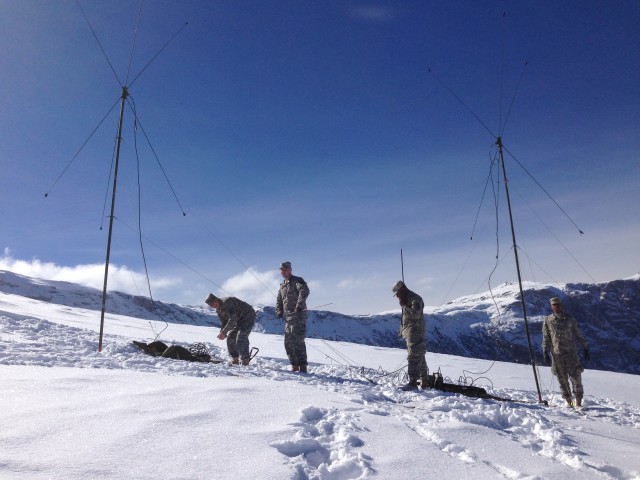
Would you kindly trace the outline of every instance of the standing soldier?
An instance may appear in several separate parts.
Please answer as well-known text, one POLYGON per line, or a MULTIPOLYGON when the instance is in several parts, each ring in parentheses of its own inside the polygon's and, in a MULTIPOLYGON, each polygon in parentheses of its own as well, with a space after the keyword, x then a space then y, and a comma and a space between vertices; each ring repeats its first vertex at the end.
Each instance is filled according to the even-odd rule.
POLYGON ((226 337, 228 352, 232 360, 232 364, 237 365, 241 361, 244 366, 249 365, 250 359, 249 336, 255 323, 256 315, 255 311, 251 305, 234 297, 219 298, 210 293, 204 302, 212 308, 215 308, 218 316, 221 322, 221 329, 217 338, 223 341, 226 337))
POLYGON ((307 373, 307 355, 305 342, 307 313, 306 300, 310 292, 306 282, 300 277, 292 275, 291 262, 285 261, 280 264, 280 271, 284 281, 280 284, 276 306, 276 315, 280 318, 284 317, 285 324, 284 341, 285 349, 292 366, 292 371, 307 373))
POLYGON ((402 310, 401 327, 400 334, 405 340, 407 345, 408 359, 408 367, 409 383, 403 387, 403 390, 410 390, 418 388, 419 379, 424 390, 429 386, 428 369, 426 361, 426 345, 425 341, 426 329, 424 315, 424 303, 421 297, 407 288, 403 281, 398 281, 392 288, 393 293, 398 299, 402 310))
POLYGON ((551 369, 558 379, 563 397, 569 406, 572 406, 572 397, 569 379, 573 387, 577 407, 582 407, 583 389, 581 374, 584 369, 580 362, 576 346, 575 339, 582 345, 585 361, 590 361, 590 355, 587 343, 579 331, 576 319, 571 315, 564 313, 561 301, 558 297, 552 297, 550 301, 553 313, 545 318, 543 325, 543 332, 542 348, 545 362, 552 365, 551 369))

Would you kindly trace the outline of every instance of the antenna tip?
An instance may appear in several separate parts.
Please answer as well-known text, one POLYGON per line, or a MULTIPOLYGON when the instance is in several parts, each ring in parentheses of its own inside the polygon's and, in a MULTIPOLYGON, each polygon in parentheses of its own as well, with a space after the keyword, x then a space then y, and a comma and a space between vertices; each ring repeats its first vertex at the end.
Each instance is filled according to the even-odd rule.
POLYGON ((48 197, 48 193, 45 193, 44 196, 46 199, 48 197))

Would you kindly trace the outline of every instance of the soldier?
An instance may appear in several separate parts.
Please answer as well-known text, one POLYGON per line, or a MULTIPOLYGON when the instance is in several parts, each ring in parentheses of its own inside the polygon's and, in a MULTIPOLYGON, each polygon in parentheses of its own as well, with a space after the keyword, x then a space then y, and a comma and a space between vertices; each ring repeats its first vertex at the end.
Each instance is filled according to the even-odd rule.
POLYGON ((249 336, 255 323, 256 315, 255 311, 251 305, 234 297, 219 298, 210 293, 204 302, 212 308, 215 308, 218 316, 221 322, 221 329, 216 338, 223 340, 226 338, 228 351, 234 365, 240 364, 240 360, 244 366, 249 365, 250 359, 249 336))
POLYGON ((400 334, 405 340, 407 345, 408 359, 408 367, 409 383, 403 387, 403 390, 410 390, 418 388, 419 379, 424 390, 429 386, 429 380, 428 369, 426 361, 426 345, 425 340, 426 332, 426 328, 424 316, 424 303, 421 297, 407 288, 403 281, 398 281, 392 288, 393 293, 397 297, 402 308, 402 314, 400 334))
POLYGON ((306 282, 300 277, 292 275, 291 262, 285 261, 280 264, 280 271, 284 281, 280 284, 276 306, 276 315, 280 318, 284 317, 285 324, 284 341, 285 349, 292 366, 292 371, 307 373, 307 355, 305 342, 307 313, 306 300, 310 292, 306 282))
POLYGON ((579 330, 576 319, 571 315, 564 313, 561 301, 558 297, 552 297, 550 301, 553 313, 545 318, 543 325, 543 331, 542 348, 545 362, 552 365, 552 371, 558 379, 563 397, 569 406, 572 406, 572 397, 569 379, 573 387, 577 407, 582 407, 583 389, 581 374, 584 369, 580 362, 576 346, 575 339, 582 345, 585 361, 590 361, 590 353, 586 342, 579 330))

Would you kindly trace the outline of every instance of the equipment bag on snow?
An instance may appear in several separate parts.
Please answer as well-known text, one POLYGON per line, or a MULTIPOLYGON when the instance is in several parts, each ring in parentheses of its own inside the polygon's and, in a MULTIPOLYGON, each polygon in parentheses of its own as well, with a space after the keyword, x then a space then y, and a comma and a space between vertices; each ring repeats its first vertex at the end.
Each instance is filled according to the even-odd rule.
POLYGON ((495 396, 488 393, 484 388, 471 385, 459 385, 445 382, 442 375, 439 371, 431 375, 428 375, 428 387, 440 390, 444 392, 457 393, 470 397, 498 400, 501 401, 506 401, 510 399, 495 396))
POLYGON ((188 348, 178 345, 167 346, 166 344, 160 341, 155 341, 148 344, 141 342, 133 341, 133 344, 148 354, 165 358, 169 358, 189 361, 204 362, 209 362, 213 360, 205 344, 197 343, 188 348))

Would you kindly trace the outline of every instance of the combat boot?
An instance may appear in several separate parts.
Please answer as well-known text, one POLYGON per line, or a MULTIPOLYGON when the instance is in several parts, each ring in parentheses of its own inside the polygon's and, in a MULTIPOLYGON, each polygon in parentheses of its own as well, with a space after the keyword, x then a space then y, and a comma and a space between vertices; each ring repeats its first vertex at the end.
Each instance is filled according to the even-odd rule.
POLYGON ((302 373, 307 373, 307 365, 300 365, 299 367, 299 371, 302 373))
POLYGON ((239 357, 233 357, 232 360, 231 364, 234 365, 239 365, 240 361, 239 363, 239 357))
POLYGON ((248 366, 250 362, 251 359, 247 358, 243 358, 241 362, 243 366, 248 366))
POLYGON ((300 367, 296 365, 292 365, 291 370, 291 371, 295 372, 299 372, 300 371, 300 367))
POLYGON ((581 408, 582 406, 582 397, 576 397, 576 407, 581 408))

